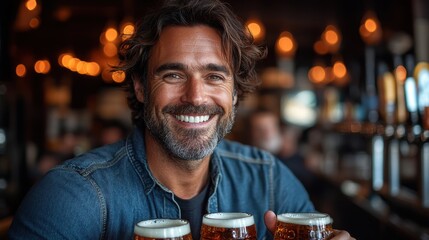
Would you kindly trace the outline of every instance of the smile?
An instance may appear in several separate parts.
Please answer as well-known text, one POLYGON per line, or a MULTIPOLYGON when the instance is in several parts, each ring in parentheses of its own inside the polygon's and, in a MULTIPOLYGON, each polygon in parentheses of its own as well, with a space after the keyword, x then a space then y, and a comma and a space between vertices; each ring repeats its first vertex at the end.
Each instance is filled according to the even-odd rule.
POLYGON ((180 121, 188 123, 200 123, 208 121, 210 117, 209 115, 197 116, 178 115, 177 116, 176 114, 175 118, 180 121))

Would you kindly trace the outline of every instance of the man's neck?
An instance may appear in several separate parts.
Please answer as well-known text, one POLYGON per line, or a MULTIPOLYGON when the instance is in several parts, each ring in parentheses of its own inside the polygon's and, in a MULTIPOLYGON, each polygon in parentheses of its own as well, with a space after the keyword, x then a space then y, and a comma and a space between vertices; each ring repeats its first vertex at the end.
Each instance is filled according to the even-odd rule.
POLYGON ((164 149, 153 137, 147 130, 144 134, 145 138, 147 159, 150 170, 155 178, 165 186, 171 190, 177 196, 183 199, 189 199, 197 195, 204 187, 208 183, 209 175, 209 166, 210 156, 200 160, 185 160, 172 158, 164 149))

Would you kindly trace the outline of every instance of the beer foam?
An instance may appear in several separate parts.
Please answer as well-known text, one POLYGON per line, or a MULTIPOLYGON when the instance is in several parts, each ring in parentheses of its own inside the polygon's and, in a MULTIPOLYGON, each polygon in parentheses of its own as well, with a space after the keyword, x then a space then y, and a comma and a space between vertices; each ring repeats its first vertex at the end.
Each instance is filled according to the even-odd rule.
POLYGON ((332 219, 328 214, 320 213, 285 213, 277 216, 278 221, 284 222, 287 223, 292 223, 302 225, 323 225, 330 224, 332 223, 332 219))
POLYGON ((134 233, 139 236, 142 236, 152 238, 171 238, 183 236, 190 233, 190 227, 188 221, 180 219, 155 219, 151 220, 148 220, 137 223, 134 228, 134 233))
POLYGON ((210 226, 217 227, 230 228, 234 228, 245 227, 250 226, 254 224, 254 220, 253 215, 246 213, 233 212, 230 212, 226 213, 214 213, 206 214, 203 218, 203 224, 210 226))

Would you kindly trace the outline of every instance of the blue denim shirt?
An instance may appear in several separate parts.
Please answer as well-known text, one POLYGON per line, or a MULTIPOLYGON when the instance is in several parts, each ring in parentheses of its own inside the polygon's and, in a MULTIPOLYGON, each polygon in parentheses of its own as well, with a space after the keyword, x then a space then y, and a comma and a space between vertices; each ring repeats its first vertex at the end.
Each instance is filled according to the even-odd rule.
MULTIPOLYGON (((134 225, 139 221, 154 218, 180 218, 180 209, 174 197, 174 193, 164 186, 154 178, 148 166, 145 151, 145 143, 141 131, 135 129, 132 134, 123 141, 96 149, 70 160, 48 172, 28 193, 17 212, 8 234, 11 239, 132 239, 134 225)), ((212 186, 207 206, 207 212, 236 211, 248 212, 254 215, 259 239, 272 239, 265 226, 263 218, 265 211, 270 209, 277 213, 290 212, 313 212, 314 208, 304 188, 287 167, 268 153, 252 147, 224 140, 217 147, 212 155, 210 164, 212 186)))

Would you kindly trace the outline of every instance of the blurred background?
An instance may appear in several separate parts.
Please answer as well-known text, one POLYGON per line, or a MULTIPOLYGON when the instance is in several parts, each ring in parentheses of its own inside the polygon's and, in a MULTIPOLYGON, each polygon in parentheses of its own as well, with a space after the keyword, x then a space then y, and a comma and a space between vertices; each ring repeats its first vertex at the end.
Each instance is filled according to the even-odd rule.
MULTIPOLYGON (((429 239, 429 0, 324 0, 227 0, 230 5, 246 24, 257 43, 268 48, 268 56, 256 66, 262 83, 259 90, 241 103, 234 129, 228 138, 260 147, 274 154, 287 164, 304 184, 318 209, 332 215, 335 228, 346 229, 357 239, 429 239)), ((4 235, 16 209, 28 189, 48 170, 65 160, 96 147, 116 141, 126 135, 131 128, 130 115, 121 85, 125 75, 121 72, 111 72, 109 66, 117 64, 118 44, 134 31, 135 22, 161 3, 156 0, 44 0, 0 1, 0 239, 4 235)))

